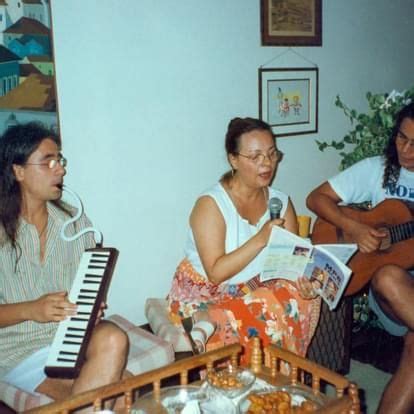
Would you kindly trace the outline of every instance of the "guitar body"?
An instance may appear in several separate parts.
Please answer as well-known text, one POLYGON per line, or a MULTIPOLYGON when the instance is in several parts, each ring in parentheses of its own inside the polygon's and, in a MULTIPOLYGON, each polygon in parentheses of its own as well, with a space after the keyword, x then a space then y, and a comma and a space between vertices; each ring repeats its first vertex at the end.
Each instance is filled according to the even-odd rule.
MULTIPOLYGON (((346 296, 355 294, 367 284, 376 270, 386 264, 395 264, 405 269, 414 268, 414 239, 413 238, 395 243, 385 250, 380 250, 370 253, 362 253, 358 251, 350 260, 347 265, 352 269, 353 273, 345 293, 346 296)), ((375 228, 388 227, 409 222, 413 219, 411 211, 404 202, 394 199, 389 199, 382 202, 372 209, 367 211, 359 210, 349 207, 340 207, 342 212, 347 216, 357 221, 371 226, 375 228)), ((349 235, 340 231, 333 225, 319 218, 315 222, 312 232, 312 240, 313 244, 351 243, 354 242, 349 235)))

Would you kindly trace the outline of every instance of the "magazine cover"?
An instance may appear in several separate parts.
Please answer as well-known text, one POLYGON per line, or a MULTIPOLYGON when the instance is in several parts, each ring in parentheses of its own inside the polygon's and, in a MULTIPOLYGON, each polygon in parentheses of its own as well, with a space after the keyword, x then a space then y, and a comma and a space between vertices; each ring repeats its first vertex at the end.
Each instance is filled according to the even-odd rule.
POLYGON ((331 310, 335 308, 340 299, 351 276, 352 272, 345 264, 357 250, 357 244, 313 245, 308 241, 282 228, 275 226, 272 231, 266 251, 263 270, 260 276, 260 281, 265 281, 280 278, 296 281, 299 276, 306 276, 311 282, 315 290, 328 305, 331 310))

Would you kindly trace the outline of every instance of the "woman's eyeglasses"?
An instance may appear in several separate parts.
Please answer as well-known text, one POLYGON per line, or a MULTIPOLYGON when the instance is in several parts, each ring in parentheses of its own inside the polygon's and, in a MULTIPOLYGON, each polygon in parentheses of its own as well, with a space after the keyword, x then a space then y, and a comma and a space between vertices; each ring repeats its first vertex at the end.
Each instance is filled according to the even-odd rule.
POLYGON ((65 168, 67 165, 67 160, 66 158, 62 156, 62 157, 55 159, 51 159, 46 162, 42 163, 25 163, 25 165, 33 165, 46 166, 51 170, 53 170, 58 164, 62 167, 65 168))
POLYGON ((283 158, 283 152, 282 152, 278 150, 274 150, 266 154, 262 153, 254 153, 256 154, 247 155, 240 153, 235 153, 238 155, 248 159, 254 163, 257 164, 261 164, 266 160, 264 159, 268 158, 270 162, 274 162, 279 161, 283 158))

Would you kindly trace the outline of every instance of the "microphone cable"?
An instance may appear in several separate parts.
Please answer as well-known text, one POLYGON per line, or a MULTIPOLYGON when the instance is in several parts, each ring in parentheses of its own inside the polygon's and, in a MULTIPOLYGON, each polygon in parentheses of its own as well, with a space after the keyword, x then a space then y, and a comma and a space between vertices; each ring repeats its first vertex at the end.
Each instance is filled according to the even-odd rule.
POLYGON ((77 210, 77 214, 73 217, 65 222, 62 227, 60 234, 62 239, 68 242, 73 241, 85 234, 89 232, 94 232, 94 236, 97 247, 102 246, 103 239, 103 235, 99 230, 94 227, 88 227, 80 231, 72 236, 66 236, 65 232, 67 227, 71 224, 77 221, 82 215, 84 210, 82 202, 80 198, 74 191, 70 189, 64 184, 63 190, 69 193, 73 198, 75 202, 77 210))

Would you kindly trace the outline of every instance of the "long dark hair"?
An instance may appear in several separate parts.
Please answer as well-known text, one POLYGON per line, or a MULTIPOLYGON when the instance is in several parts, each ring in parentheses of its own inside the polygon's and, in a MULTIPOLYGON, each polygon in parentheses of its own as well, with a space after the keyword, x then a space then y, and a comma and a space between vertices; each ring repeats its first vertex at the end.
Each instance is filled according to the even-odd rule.
MULTIPOLYGON (((275 141, 275 138, 273 132, 269 124, 259 119, 249 117, 243 118, 236 117, 232 119, 228 125, 227 132, 225 138, 225 147, 227 156, 232 155, 238 154, 240 147, 240 143, 241 135, 252 131, 259 130, 265 131, 269 132, 275 141)), ((233 174, 233 170, 230 170, 223 175, 221 179, 223 181, 229 181, 233 174)))
POLYGON ((397 136, 402 124, 403 120, 407 118, 414 120, 414 101, 401 109, 396 118, 395 124, 392 130, 392 134, 384 151, 385 165, 383 179, 383 188, 389 187, 391 191, 395 191, 397 182, 398 182, 401 167, 398 158, 398 154, 397 150, 396 143, 397 136))
MULTIPOLYGON (((52 140, 61 148, 61 141, 59 135, 53 130, 38 122, 28 122, 30 123, 16 125, 8 128, 0 139, 0 223, 3 228, 5 238, 2 238, 1 244, 10 242, 13 248, 17 249, 16 241, 18 225, 22 206, 22 196, 20 186, 16 179, 12 165, 24 165, 30 156, 39 146, 42 141, 47 138, 52 140)), ((67 211, 57 200, 56 205, 67 211)))

